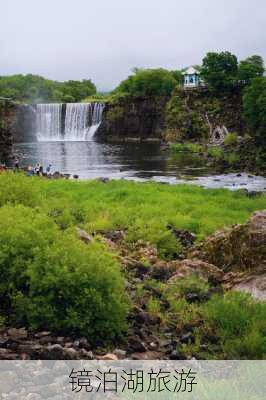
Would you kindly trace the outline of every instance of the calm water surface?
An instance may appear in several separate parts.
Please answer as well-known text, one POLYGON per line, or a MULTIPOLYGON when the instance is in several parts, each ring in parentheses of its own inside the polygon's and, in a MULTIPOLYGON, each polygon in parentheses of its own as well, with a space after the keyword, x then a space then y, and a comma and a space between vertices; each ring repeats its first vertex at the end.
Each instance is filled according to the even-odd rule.
POLYGON ((173 155, 168 150, 163 151, 159 144, 153 143, 101 144, 92 141, 88 142, 45 142, 17 144, 15 150, 19 157, 23 166, 34 165, 39 161, 44 167, 51 163, 53 172, 58 171, 62 173, 79 175, 80 179, 92 179, 102 177, 106 177, 114 179, 151 180, 169 183, 177 183, 188 182, 207 187, 226 187, 230 189, 244 188, 257 191, 266 190, 266 178, 251 176, 243 173, 239 176, 232 174, 219 175, 214 174, 213 170, 207 167, 205 161, 201 159, 199 155, 186 152, 173 155))

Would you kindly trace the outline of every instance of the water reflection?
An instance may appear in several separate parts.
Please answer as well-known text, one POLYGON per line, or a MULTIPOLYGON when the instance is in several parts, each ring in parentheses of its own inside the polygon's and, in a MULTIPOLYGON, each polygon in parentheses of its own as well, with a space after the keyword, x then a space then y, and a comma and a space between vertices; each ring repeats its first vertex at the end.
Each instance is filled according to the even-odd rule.
POLYGON ((82 179, 92 179, 100 177, 106 177, 115 179, 126 178, 124 179, 144 180, 151 179, 157 181, 171 183, 182 183, 191 179, 191 182, 206 187, 226 187, 230 189, 266 190, 266 179, 262 177, 252 177, 247 174, 235 174, 215 175, 212 169, 208 168, 204 160, 199 155, 187 152, 172 155, 169 150, 163 152, 158 143, 101 144, 93 141, 89 142, 45 142, 21 144, 16 145, 15 149, 21 161, 22 166, 35 165, 38 161, 45 167, 51 163, 53 171, 59 171, 66 174, 77 175, 82 179))

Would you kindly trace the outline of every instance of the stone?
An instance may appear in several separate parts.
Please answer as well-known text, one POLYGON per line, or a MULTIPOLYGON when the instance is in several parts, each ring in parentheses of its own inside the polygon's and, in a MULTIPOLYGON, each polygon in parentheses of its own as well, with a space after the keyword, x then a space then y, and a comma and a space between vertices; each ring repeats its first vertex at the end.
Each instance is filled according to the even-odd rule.
POLYGON ((184 334, 180 337, 180 342, 182 343, 186 343, 186 344, 194 341, 194 338, 192 332, 188 332, 184 334))
POLYGON ((92 237, 85 231, 79 228, 76 228, 79 239, 83 241, 83 242, 87 244, 92 242, 92 237))
POLYGON ((171 230, 177 239, 181 244, 183 247, 187 248, 191 246, 192 246, 196 239, 196 235, 193 233, 187 230, 178 229, 174 228, 170 225, 167 225, 167 228, 171 230))
POLYGON ((216 279, 219 283, 223 277, 223 271, 218 268, 217 266, 195 258, 192 259, 186 259, 181 261, 173 262, 175 265, 176 273, 170 278, 169 282, 171 282, 188 276, 192 274, 196 274, 203 279, 207 281, 211 278, 216 279))
POLYGON ((161 353, 159 352, 152 351, 149 351, 145 352, 136 352, 132 354, 131 355, 132 360, 159 360, 161 357, 161 353))
POLYGON ((99 360, 110 361, 116 361, 118 360, 118 356, 114 354, 110 353, 107 354, 103 355, 105 356, 98 356, 95 358, 99 360))
POLYGON ((7 333, 12 340, 19 340, 27 338, 28 334, 25 328, 15 329, 17 328, 12 328, 8 329, 7 333))
POLYGON ((126 351, 121 349, 115 349, 113 353, 114 354, 118 357, 118 359, 122 360, 123 359, 126 357, 126 351))
POLYGON ((199 246, 187 255, 192 258, 197 258, 205 262, 213 264, 225 272, 234 271, 266 271, 266 210, 263 211, 259 211, 254 213, 245 224, 239 224, 217 232, 208 238, 199 246))
POLYGON ((141 353, 146 351, 147 350, 145 345, 144 342, 142 342, 138 336, 130 336, 127 341, 128 343, 129 350, 132 352, 141 352, 141 353))

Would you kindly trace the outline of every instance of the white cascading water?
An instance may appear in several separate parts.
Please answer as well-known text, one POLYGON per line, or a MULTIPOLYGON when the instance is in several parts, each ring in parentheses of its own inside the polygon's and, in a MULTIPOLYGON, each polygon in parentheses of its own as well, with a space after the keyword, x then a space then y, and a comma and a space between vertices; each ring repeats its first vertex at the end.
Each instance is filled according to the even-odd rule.
POLYGON ((62 104, 37 104, 37 114, 36 112, 37 120, 37 139, 40 141, 57 141, 62 140, 61 124, 62 110, 62 104))
POLYGON ((62 116, 63 106, 62 104, 37 104, 37 123, 38 131, 37 136, 39 141, 87 141, 92 139, 101 122, 104 105, 100 103, 68 103, 66 106, 65 116, 62 116), (64 130, 62 133, 62 117, 64 118, 64 130))

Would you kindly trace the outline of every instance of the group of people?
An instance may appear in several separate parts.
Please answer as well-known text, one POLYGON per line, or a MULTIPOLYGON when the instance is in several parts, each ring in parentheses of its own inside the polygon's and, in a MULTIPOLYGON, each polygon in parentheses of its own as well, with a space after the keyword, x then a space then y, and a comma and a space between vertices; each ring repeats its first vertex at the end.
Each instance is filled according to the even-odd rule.
POLYGON ((39 163, 37 163, 34 167, 30 165, 27 168, 27 175, 30 176, 36 175, 41 176, 45 175, 46 176, 50 176, 52 173, 52 165, 50 164, 44 169, 43 165, 39 163))

